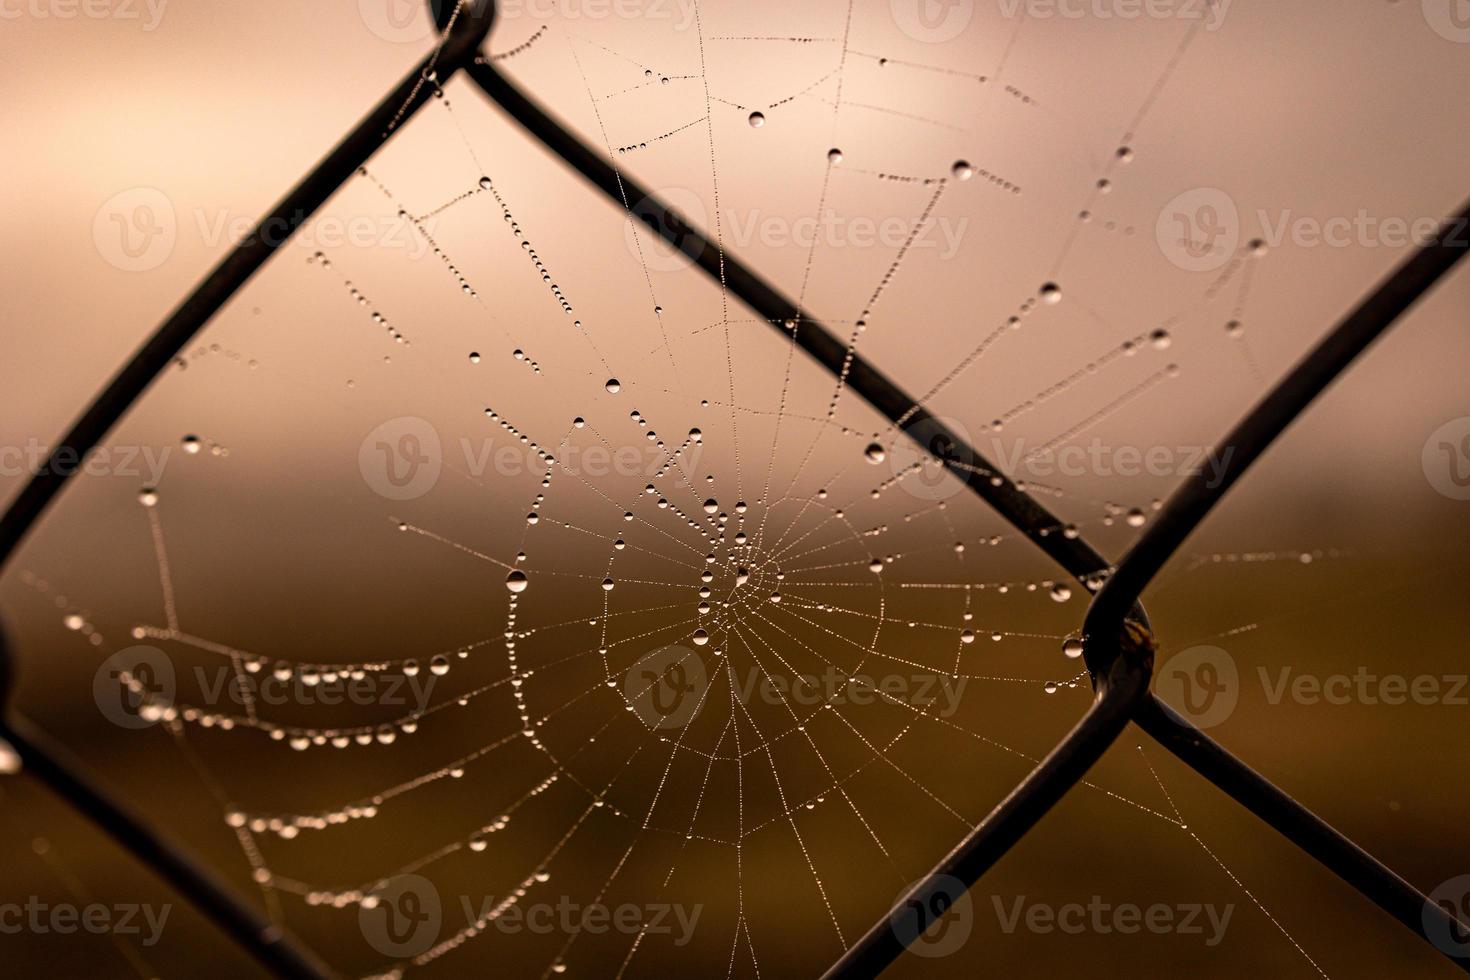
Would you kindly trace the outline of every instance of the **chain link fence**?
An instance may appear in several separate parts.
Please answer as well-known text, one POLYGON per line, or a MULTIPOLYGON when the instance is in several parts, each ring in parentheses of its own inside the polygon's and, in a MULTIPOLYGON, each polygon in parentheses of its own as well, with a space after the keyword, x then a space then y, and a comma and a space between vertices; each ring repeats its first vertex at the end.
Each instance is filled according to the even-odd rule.
MULTIPOLYGON (((225 258, 112 379, 0 519, 0 570, 77 469, 64 461, 84 459, 178 353, 230 298, 413 113, 432 100, 434 86, 461 71, 492 101, 605 195, 669 243, 856 392, 1093 594, 1080 634, 1096 697, 1089 711, 1009 796, 828 970, 826 977, 875 977, 931 926, 1072 788, 1131 722, 1469 973, 1470 965, 1458 940, 1470 931, 1445 907, 1431 900, 1174 711, 1149 690, 1157 643, 1140 598, 1154 576, 1261 454, 1356 358, 1466 255, 1470 205, 1412 253, 1313 349, 1222 441, 1224 468, 1188 477, 1123 560, 1112 564, 1079 536, 1056 533, 1065 525, 868 361, 852 352, 827 327, 660 200, 575 137, 480 53, 496 14, 493 0, 430 3, 442 33, 438 46, 225 258)), ((64 749, 19 713, 7 709, 0 714, 0 735, 12 744, 27 770, 168 882, 271 972, 284 977, 319 978, 332 973, 314 954, 266 919, 171 837, 138 817, 64 749)), ((12 662, 0 630, 0 706, 8 703, 12 662)))

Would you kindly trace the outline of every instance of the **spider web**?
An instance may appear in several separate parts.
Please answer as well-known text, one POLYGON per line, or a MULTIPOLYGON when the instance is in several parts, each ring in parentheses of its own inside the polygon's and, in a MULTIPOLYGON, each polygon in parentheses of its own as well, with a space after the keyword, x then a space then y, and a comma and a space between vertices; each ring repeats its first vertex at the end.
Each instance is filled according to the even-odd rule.
MULTIPOLYGON (((532 147, 506 148, 508 129, 461 81, 434 89, 434 102, 337 197, 332 212, 394 218, 425 262, 388 247, 287 250, 265 277, 300 300, 287 310, 231 305, 217 341, 189 351, 149 411, 201 420, 181 445, 191 468, 137 495, 157 592, 108 612, 182 668, 178 692, 161 699, 145 670, 120 677, 209 788, 273 919, 304 935, 359 928, 370 940, 342 957, 373 975, 494 966, 521 974, 643 975, 671 969, 737 977, 819 971, 851 944, 950 843, 975 825, 1081 711, 1089 691, 1072 636, 1086 589, 1048 577, 1042 562, 901 429, 919 411, 966 403, 980 377, 996 381, 977 438, 1030 426, 1019 464, 1047 457, 1179 382, 1170 332, 1188 320, 1223 315, 1242 368, 1258 383, 1262 368, 1242 330, 1262 249, 1248 242, 1186 303, 1142 330, 1109 324, 1067 277, 1079 253, 1134 237, 1135 211, 1109 206, 1155 103, 1199 37, 1199 25, 1158 27, 1134 112, 1073 207, 1030 193, 1030 166, 985 160, 973 144, 986 113, 1015 118, 1053 146, 1067 114, 1006 80, 1025 21, 1009 26, 995 60, 980 69, 870 53, 885 30, 859 5, 792 14, 791 34, 758 32, 733 9, 696 5, 684 34, 626 25, 548 24, 503 40, 498 62, 553 56, 585 98, 567 111, 618 168, 650 167, 681 146, 674 206, 702 209, 710 239, 773 274, 858 353, 881 333, 879 362, 923 334, 908 311, 933 284, 973 274, 936 256, 935 228, 959 215, 1042 214, 1055 258, 1000 310, 965 305, 963 347, 894 355, 922 398, 894 426, 796 350, 803 321, 762 322, 648 232, 635 200, 611 213, 532 147), (804 250, 749 239, 752 159, 793 150, 784 220, 822 219, 874 194, 898 237, 870 248, 816 235, 804 250), (362 479, 313 485, 290 454, 264 462, 262 431, 214 439, 244 409, 269 433, 310 418, 315 440, 362 479), (368 923, 422 879, 443 906, 432 940, 386 956, 368 923), (298 692, 364 683, 423 699, 398 714, 384 705, 266 704, 254 693, 267 678, 298 692), (506 931, 499 925, 528 905, 571 901, 574 929, 506 931), (242 697, 233 707, 184 682, 182 665, 226 665, 242 697), (291 331, 299 362, 255 357, 249 331, 291 331), (645 915, 628 929, 590 929, 586 909, 633 902, 645 915), (265 629, 251 619, 306 589, 324 598, 265 629), (209 555, 224 555, 250 587, 203 581, 209 555), (649 924, 658 908, 698 916, 688 936, 649 924), (1031 336, 1065 330, 1061 354, 1038 363, 1031 336), (266 546, 251 527, 209 516, 250 512, 273 531, 266 546), (285 487, 298 509, 290 514, 259 497, 285 487), (572 229, 554 197, 581 194, 572 229), (431 490, 413 493, 419 463, 438 474, 431 490), (772 59, 783 67, 757 77, 743 68, 772 59), (335 564, 354 586, 333 587, 335 564)), ((1105 500, 1032 478, 1022 486, 1074 518, 1049 534, 1117 534, 1145 525, 1158 499, 1105 500)), ((1143 798, 1085 784, 1138 819, 1186 827, 1167 791, 1143 798)), ((1319 560, 1335 552, 1200 555, 1196 563, 1319 560)), ((116 648, 89 613, 66 621, 98 648, 116 648)))

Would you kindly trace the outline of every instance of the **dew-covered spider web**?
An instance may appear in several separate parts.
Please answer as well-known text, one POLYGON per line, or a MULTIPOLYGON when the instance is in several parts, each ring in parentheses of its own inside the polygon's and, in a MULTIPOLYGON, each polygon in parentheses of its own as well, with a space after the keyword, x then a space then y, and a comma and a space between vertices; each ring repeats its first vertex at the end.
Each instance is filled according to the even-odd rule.
MULTIPOLYGON (((367 975, 787 976, 820 974, 1001 799, 1084 711, 1091 694, 1076 633, 1092 582, 1072 582, 956 477, 1010 477, 1061 517, 1053 533, 1120 555, 1186 469, 1210 463, 1177 433, 1213 432, 1287 363, 1288 348, 1259 349, 1251 330, 1267 244, 1243 237, 1208 274, 1187 267, 1216 245, 1156 229, 1163 201, 1131 180, 1166 143, 1156 128, 1185 110, 1170 94, 1213 38, 1204 20, 1156 20, 1069 51, 1109 68, 1116 105, 1045 84, 1053 61, 1036 21, 980 10, 974 45, 942 45, 909 35, 884 4, 832 3, 771 8, 708 2, 669 6, 669 18, 504 19, 487 56, 553 108, 592 147, 812 313, 767 322, 652 232, 645 201, 607 202, 490 106, 464 78, 423 77, 434 96, 184 354, 115 437, 177 450, 157 482, 77 490, 112 523, 96 583, 23 579, 66 611, 65 625, 107 658, 143 723, 121 737, 170 740, 215 829, 239 846, 233 878, 344 973, 367 975), (894 425, 797 346, 802 330, 828 329, 919 397, 894 425), (1111 455, 1071 472, 1056 462, 1101 436, 1175 451, 1161 471, 1124 475, 1111 455), (936 458, 904 430, 922 408, 968 439, 986 459, 936 458), (1188 408, 1200 385, 1234 392, 1226 411, 1188 408), (1122 285, 1142 265, 1152 286, 1146 297, 1122 285)), ((1148 757, 1120 784, 1099 776, 1077 791, 1149 836, 1190 835, 1198 876, 1216 876, 1297 975, 1326 975, 1311 953, 1191 829, 1148 757)), ((1308 565, 1343 556, 1329 546, 1192 555, 1175 576, 1219 565, 1308 565)))

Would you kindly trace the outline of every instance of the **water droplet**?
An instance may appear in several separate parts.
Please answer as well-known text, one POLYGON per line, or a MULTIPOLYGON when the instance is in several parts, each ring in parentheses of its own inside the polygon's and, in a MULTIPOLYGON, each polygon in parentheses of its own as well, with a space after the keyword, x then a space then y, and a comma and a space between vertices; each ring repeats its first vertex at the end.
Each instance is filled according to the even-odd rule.
POLYGON ((450 662, 447 656, 440 654, 433 657, 430 662, 430 670, 433 675, 438 676, 444 676, 449 672, 450 666, 450 662))
POLYGON ((880 559, 875 558, 870 562, 869 567, 870 572, 877 574, 882 573, 884 565, 880 559))
POLYGON ((703 629, 697 629, 693 634, 692 639, 695 645, 700 646, 708 645, 709 639, 709 634, 703 629))
POLYGON ((506 579, 506 588, 512 593, 520 593, 525 591, 528 586, 528 579, 526 575, 523 571, 517 569, 510 572, 506 579))
POLYGON ((1048 282, 1041 287, 1039 294, 1042 301, 1050 305, 1054 305, 1060 302, 1062 297, 1061 289, 1059 285, 1053 282, 1048 282))
POLYGON ((1072 592, 1070 586, 1062 583, 1058 583, 1053 585, 1050 591, 1051 598, 1057 602, 1066 602, 1071 598, 1072 592))
POLYGON ((195 435, 185 435, 182 440, 182 448, 184 452, 191 455, 199 453, 202 447, 199 437, 195 435))
POLYGON ((1130 146, 1121 146, 1117 151, 1117 156, 1119 160, 1125 163, 1131 162, 1134 157, 1134 152, 1130 146))
POLYGON ((528 525, 533 525, 539 523, 539 514, 536 512, 532 512, 527 515, 526 521, 528 525))
POLYGON ((835 166, 841 163, 845 157, 839 148, 833 148, 828 151, 827 157, 830 163, 835 166))
POLYGON ((706 500, 703 504, 703 510, 708 514, 713 515, 718 511, 719 507, 718 502, 712 498, 706 500))
POLYGON ((749 125, 753 128, 760 128, 764 126, 765 122, 765 115, 759 111, 755 111, 750 114, 748 119, 749 125))
POLYGON ((605 383, 605 388, 608 393, 616 394, 620 392, 621 388, 620 382, 616 379, 610 379, 605 383))
POLYGON ((1168 331, 1161 329, 1156 329, 1150 335, 1150 340, 1154 348, 1161 350, 1166 349, 1172 344, 1172 339, 1168 331))
POLYGON ((1073 637, 1066 640, 1063 645, 1063 653, 1069 659, 1077 659, 1083 656, 1084 650, 1084 645, 1081 639, 1073 637))
POLYGON ((145 487, 139 492, 138 499, 142 506, 150 508, 156 506, 159 500, 159 495, 157 489, 150 487, 145 487))
POLYGON ((957 180, 964 181, 971 179, 974 175, 974 169, 966 160, 957 160, 952 166, 951 173, 957 180))
POLYGON ((1228 336, 1233 339, 1238 339, 1244 335, 1244 327, 1241 321, 1237 320, 1231 320, 1226 325, 1226 331, 1228 336))
POLYGON ((469 839, 468 846, 470 850, 478 853, 486 850, 488 842, 483 834, 477 833, 469 839))
POLYGON ((871 463, 876 465, 883 462, 886 457, 886 452, 884 448, 880 443, 875 442, 869 444, 864 451, 866 459, 871 463))
POLYGON ((1130 527, 1142 527, 1146 522, 1147 518, 1145 512, 1138 508, 1133 508, 1127 513, 1126 522, 1130 527))
POLYGON ((611 591, 615 586, 615 581, 609 577, 603 580, 602 587, 605 591, 611 591))
POLYGON ((78 631, 85 625, 85 621, 83 617, 77 614, 71 614, 64 617, 63 624, 67 630, 78 631))
POLYGON ((961 633, 960 638, 962 643, 967 644, 973 643, 975 639, 975 635, 973 631, 969 629, 964 629, 961 633))
POLYGON ((470 352, 469 357, 470 364, 479 364, 482 356, 477 352, 470 352))

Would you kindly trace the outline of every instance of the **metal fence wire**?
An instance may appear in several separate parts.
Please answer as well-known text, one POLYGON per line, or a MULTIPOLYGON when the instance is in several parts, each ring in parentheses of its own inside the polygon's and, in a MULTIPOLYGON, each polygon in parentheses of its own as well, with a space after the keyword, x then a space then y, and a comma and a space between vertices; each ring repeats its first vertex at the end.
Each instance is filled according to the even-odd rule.
MULTIPOLYGON (((360 122, 197 287, 111 380, 0 519, 1 571, 90 450, 100 443, 164 367, 290 236, 265 231, 295 231, 431 97, 428 72, 443 82, 461 70, 482 93, 608 197, 637 217, 835 375, 845 372, 847 383, 1093 594, 1082 629, 1085 661, 1096 693, 1089 711, 1033 771, 920 882, 828 969, 826 978, 874 977, 889 965, 1075 786, 1131 722, 1427 942, 1431 934, 1464 935, 1467 926, 1160 701, 1149 689, 1157 643, 1140 600, 1152 578, 1260 455, 1357 357, 1466 255, 1470 204, 1382 280, 1224 439, 1220 473, 1191 475, 1172 495, 1154 522, 1121 561, 1113 565, 1079 537, 1052 533, 1062 523, 866 360, 856 355, 817 319, 579 140, 494 66, 480 50, 496 16, 494 0, 430 1, 442 37, 437 48, 360 122), (792 318, 802 325, 792 336, 781 325, 792 318)), ((8 705, 13 664, 0 629, 0 736, 11 743, 28 771, 170 884, 268 970, 285 978, 323 978, 332 974, 316 955, 264 917, 169 835, 139 817, 61 746, 8 705)), ((1440 949, 1453 964, 1470 973, 1470 960, 1440 949)))

